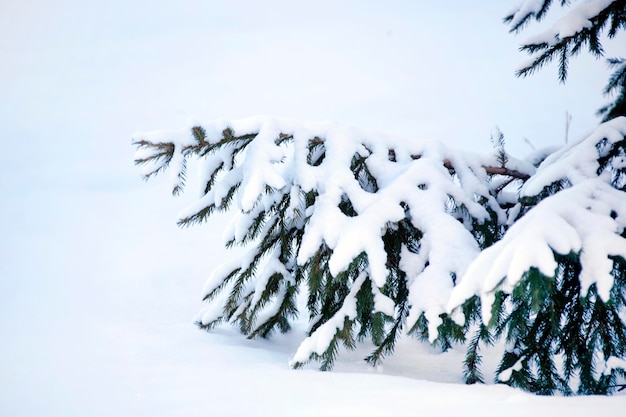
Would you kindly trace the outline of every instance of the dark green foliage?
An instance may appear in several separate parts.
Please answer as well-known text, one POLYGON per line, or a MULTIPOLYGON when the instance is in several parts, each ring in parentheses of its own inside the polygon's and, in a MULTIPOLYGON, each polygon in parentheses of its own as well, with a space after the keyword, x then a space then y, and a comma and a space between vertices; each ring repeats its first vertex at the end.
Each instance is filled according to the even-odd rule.
MULTIPOLYGON (((508 297, 500 294, 494 304, 492 321, 486 325, 480 322, 468 345, 464 373, 467 383, 484 382, 479 367, 481 360, 478 350, 480 342, 489 346, 497 338, 504 336, 508 346, 502 357, 497 372, 500 382, 538 394, 548 395, 557 392, 567 394, 606 394, 615 391, 617 378, 622 372, 615 370, 604 376, 602 358, 623 357, 626 352, 626 327, 618 314, 626 308, 625 291, 626 262, 620 258, 614 259, 613 275, 616 281, 609 302, 604 302, 598 297, 594 283, 586 296, 582 297, 579 277, 581 270, 578 254, 561 255, 555 254, 559 267, 553 277, 546 277, 533 268, 525 274, 522 281, 508 297), (577 388, 572 386, 574 380, 578 380, 577 388)), ((478 319, 479 300, 475 297, 463 306, 471 323, 478 319)))
MULTIPOLYGON (((390 227, 383 237, 388 258, 388 267, 391 272, 385 285, 380 292, 394 301, 396 308, 396 316, 392 318, 376 310, 373 282, 367 277, 356 293, 356 317, 352 319, 344 318, 344 328, 337 330, 333 341, 322 355, 313 354, 310 359, 321 362, 321 369, 326 370, 332 367, 339 346, 338 339, 345 348, 354 349, 356 340, 363 341, 368 336, 377 347, 365 360, 373 365, 379 363, 385 356, 391 353, 403 327, 408 312, 406 278, 405 274, 399 267, 400 245, 404 242, 410 242, 420 233, 406 221, 401 221, 399 227, 390 227)), ((368 265, 367 256, 363 253, 354 259, 347 269, 333 277, 325 267, 332 252, 326 247, 322 247, 317 253, 304 267, 307 271, 309 295, 308 306, 309 312, 314 320, 310 330, 311 334, 335 315, 343 305, 354 283, 361 274, 365 273, 368 265)))
POLYGON ((521 209, 519 214, 517 220, 538 204, 538 203, 546 198, 559 192, 570 187, 571 187, 571 183, 566 179, 561 179, 543 188, 541 192, 534 196, 525 196, 519 198, 519 202, 521 206, 521 209))
POLYGON ((360 328, 357 337, 357 341, 363 341, 369 334, 374 344, 378 346, 382 344, 385 336, 385 325, 388 321, 384 314, 379 312, 375 312, 375 298, 373 292, 372 283, 370 280, 366 280, 357 294, 357 312, 356 321, 360 323, 360 328))
POLYGON ((480 313, 481 303, 479 297, 474 296, 465 302, 463 306, 463 312, 465 319, 465 323, 463 327, 463 334, 469 335, 469 341, 466 348, 466 354, 463 365, 463 376, 467 384, 484 383, 484 377, 479 365, 482 365, 481 345, 487 347, 493 345, 495 339, 501 336, 502 323, 504 310, 502 305, 508 296, 499 290, 496 295, 494 304, 492 307, 492 320, 487 324, 482 323, 480 313))
MULTIPOLYGON (((520 49, 534 56, 532 63, 517 71, 517 76, 526 76, 531 74, 556 58, 558 62, 558 74, 560 82, 565 82, 568 72, 569 58, 578 55, 585 47, 589 53, 598 58, 603 56, 602 36, 613 39, 622 30, 626 28, 626 0, 615 0, 591 19, 591 25, 582 28, 570 36, 556 39, 552 42, 526 43, 520 49)), ((596 113, 602 117, 602 121, 607 121, 619 116, 626 116, 626 66, 623 58, 609 58, 608 62, 610 67, 616 68, 605 88, 604 94, 609 96, 615 94, 615 100, 599 109, 596 113)), ((552 0, 545 0, 537 13, 529 12, 516 21, 510 28, 510 32, 520 32, 528 22, 534 19, 538 21, 542 20, 545 16, 552 3, 552 0)), ((510 23, 514 21, 515 13, 505 17, 504 21, 510 23)), ((570 0, 560 0, 560 6, 569 5, 570 0)))
POLYGON ((341 200, 338 206, 342 213, 347 216, 350 217, 356 217, 358 214, 355 209, 351 202, 346 194, 342 194, 341 200))
MULTIPOLYGON (((295 318, 298 312, 295 297, 298 291, 298 287, 293 285, 288 284, 285 295, 276 313, 267 319, 248 335, 249 338, 260 336, 266 339, 277 327, 282 334, 288 332, 291 328, 289 320, 295 318)), ((263 308, 266 300, 273 296, 276 296, 280 288, 280 282, 283 278, 281 275, 275 274, 270 281, 264 292, 260 303, 252 310, 251 314, 252 320, 249 327, 251 327, 258 311, 263 308)))
MULTIPOLYGON (((311 359, 320 363, 320 370, 325 371, 331 370, 337 355, 340 341, 346 349, 352 350, 356 347, 353 333, 354 321, 345 318, 343 328, 337 330, 334 337, 329 344, 326 350, 321 355, 313 353, 311 359)), ((294 368, 299 368, 305 364, 302 363, 295 363, 294 368)))
POLYGON ((463 363, 464 367, 464 371, 463 373, 464 379, 467 384, 484 383, 484 376, 480 370, 480 366, 482 363, 482 357, 480 354, 480 343, 489 345, 493 343, 493 339, 490 331, 485 325, 480 324, 469 341, 466 350, 466 356, 463 363))
MULTIPOLYGON (((544 18, 552 3, 552 0, 544 0, 540 8, 537 12, 530 12, 525 15, 520 19, 518 23, 512 26, 510 30, 512 32, 521 30, 531 19, 541 20, 544 18)), ((515 16, 514 14, 510 14, 503 19, 507 23, 511 22, 515 16)), ((560 2, 562 6, 569 2, 566 0, 561 0, 560 2)))
POLYGON ((148 179, 153 176, 161 172, 167 168, 171 162, 175 151, 175 145, 172 143, 156 143, 142 139, 132 143, 140 149, 151 149, 151 155, 144 157, 137 157, 134 161, 136 165, 143 165, 149 163, 156 163, 155 167, 146 173, 144 173, 144 179, 148 179))
POLYGON ((603 93, 607 96, 616 96, 613 102, 606 105, 598 110, 597 114, 602 117, 602 121, 607 121, 619 116, 626 116, 626 60, 622 58, 611 58, 607 60, 610 68, 615 68, 603 93))
POLYGON ((397 227, 388 228, 383 238, 387 260, 387 267, 390 272, 385 286, 381 289, 381 293, 393 300, 396 307, 396 314, 394 318, 388 320, 383 314, 378 312, 373 315, 371 328, 372 338, 377 347, 365 360, 372 365, 376 365, 386 356, 392 353, 396 343, 403 328, 409 311, 408 300, 408 290, 405 272, 400 267, 400 252, 403 244, 410 250, 415 250, 421 236, 419 230, 415 229, 410 222, 405 219, 398 223, 397 227), (390 326, 384 327, 386 322, 390 322, 390 326))
POLYGON ((610 172, 611 180, 611 185, 615 188, 623 191, 626 190, 626 167, 614 168, 612 162, 617 159, 622 159, 626 158, 626 138, 613 144, 609 147, 606 139, 597 144, 596 147, 601 156, 598 159, 599 166, 597 172, 599 176, 607 170, 610 172))
MULTIPOLYGON (((314 255, 299 266, 295 259, 300 247, 307 219, 305 212, 317 203, 318 190, 289 192, 266 187, 264 204, 257 204, 246 214, 249 220, 244 233, 226 242, 226 246, 249 245, 253 247, 249 261, 217 276, 217 284, 204 297, 205 301, 221 302, 221 315, 197 323, 201 328, 210 329, 221 323, 228 322, 235 325, 248 337, 267 337, 277 330, 284 332, 290 329, 289 320, 297 315, 296 297, 302 285, 308 290, 307 308, 310 319, 309 336, 340 313, 347 299, 355 296, 356 316, 339 317, 343 323, 323 353, 313 353, 309 359, 319 361, 322 369, 331 369, 340 345, 351 350, 357 341, 371 340, 376 347, 366 360, 375 365, 392 352, 403 331, 410 308, 407 275, 401 267, 401 254, 404 249, 416 254, 420 252, 422 232, 412 225, 410 207, 405 203, 401 203, 406 215, 401 221, 388 223, 381 237, 386 256, 387 280, 381 288, 376 287, 368 275, 369 262, 365 252, 355 257, 345 270, 335 275, 330 274, 328 263, 334 251, 323 243, 314 255), (376 309, 377 296, 393 302, 394 312, 392 317, 376 309), (267 258, 275 258, 284 268, 271 273, 264 270, 267 258), (259 274, 266 274, 265 281, 259 289, 255 284, 259 274)), ((160 162, 154 174, 168 166, 177 151, 183 155, 183 165, 189 156, 211 158, 214 151, 220 150, 221 159, 214 162, 203 187, 204 195, 213 192, 221 177, 238 164, 237 159, 256 138, 256 134, 236 135, 232 128, 223 129, 220 140, 208 140, 205 128, 198 126, 191 128, 193 142, 178 150, 174 144, 137 141, 136 145, 151 151, 150 157, 137 159, 138 164, 160 162)), ((486 247, 498 239, 502 231, 496 213, 488 207, 489 219, 479 221, 471 216, 465 206, 458 206, 452 197, 448 196, 449 202, 446 212, 464 223, 473 233, 481 246, 486 247)), ((178 225, 189 225, 202 222, 215 212, 229 210, 242 185, 239 180, 227 182, 228 188, 222 190, 222 197, 181 218, 178 225)), ((364 145, 365 150, 352 156, 350 169, 361 189, 369 193, 377 193, 380 185, 368 166, 372 151, 364 145)), ((442 324, 435 343, 445 350, 464 339, 464 329, 442 314, 442 324)), ((314 137, 308 140, 306 162, 313 167, 322 166, 326 157, 325 139, 314 137)), ((421 339, 428 340, 428 322, 423 313, 409 331, 421 339)), ((359 215, 347 194, 342 194, 338 207, 345 217, 355 217, 359 215)), ((277 146, 294 141, 293 135, 280 133, 274 141, 277 146)), ((500 154, 504 156, 503 139, 501 135, 498 139, 500 154)), ((476 196, 484 207, 488 206, 486 196, 476 196)), ((389 161, 395 161, 395 151, 389 150, 389 161)), ((451 182, 456 174, 450 163, 451 182)), ((450 280, 455 283, 456 275, 451 273, 450 280)), ((506 157, 502 157, 501 166, 506 165, 506 157)), ((418 190, 427 190, 426 184, 418 190)))
MULTIPOLYGON (((223 307, 223 314, 208 323, 197 323, 200 327, 208 330, 225 321, 229 321, 239 326, 241 332, 251 337, 267 337, 276 329, 286 333, 290 328, 289 320, 297 316, 296 298, 302 274, 295 266, 294 258, 296 249, 301 239, 301 231, 296 224, 299 218, 286 216, 287 207, 293 203, 291 199, 293 194, 286 194, 267 210, 257 210, 252 223, 241 242, 229 241, 226 245, 244 244, 260 239, 252 260, 248 266, 236 268, 224 275, 221 283, 203 298, 211 301, 222 291, 228 288, 229 292, 223 307), (286 267, 288 274, 277 272, 270 276, 266 284, 258 296, 247 285, 255 276, 261 263, 270 253, 276 253, 279 261, 286 267), (275 312, 258 323, 258 315, 272 303, 276 304, 275 312)), ((216 143, 206 142, 206 131, 201 127, 194 127, 191 132, 197 143, 184 149, 185 155, 193 154, 206 155, 221 147, 231 147, 231 164, 235 163, 235 158, 257 135, 235 136, 231 129, 224 129, 222 139, 216 143)), ((216 210, 227 210, 241 183, 237 182, 228 190, 219 207, 214 204, 210 204, 192 215, 179 219, 179 225, 188 225, 202 222, 216 210)), ((216 178, 225 167, 223 163, 217 165, 205 187, 205 194, 209 192, 215 184, 216 178)), ((277 141, 288 141, 291 137, 286 135, 280 135, 277 141)), ((301 194, 296 197, 304 200, 307 197, 301 194)))
POLYGON ((439 346, 444 352, 451 348, 456 344, 464 342, 466 338, 466 334, 465 329, 454 322, 448 315, 443 314, 439 316, 442 320, 442 324, 439 325, 437 337, 434 342, 435 346, 439 346))
POLYGON ((378 186, 376 178, 371 174, 366 164, 367 158, 357 154, 352 159, 350 170, 354 173, 355 178, 359 183, 363 190, 374 193, 378 190, 378 186))
POLYGON ((497 151, 496 156, 500 167, 506 167, 508 160, 508 156, 505 151, 505 141, 503 133, 497 127, 492 134, 490 139, 495 150, 497 151))
POLYGON ((319 166, 323 161, 326 155, 326 151, 323 140, 316 137, 309 141, 308 146, 308 150, 309 152, 307 156, 307 163, 313 166, 319 166))
MULTIPOLYGON (((360 342, 371 341, 375 348, 364 360, 375 366, 394 351, 397 342, 406 332, 423 341, 429 340, 443 351, 466 342, 463 376, 468 384, 486 381, 481 369, 483 351, 501 339, 508 344, 497 370, 499 381, 538 394, 602 394, 614 391, 624 372, 620 368, 604 372, 604 359, 626 356, 626 330, 622 315, 625 310, 626 261, 614 256, 613 275, 615 282, 608 300, 601 300, 594 285, 586 294, 581 294, 579 254, 556 255, 558 269, 548 278, 532 267, 509 294, 496 287, 489 322, 482 322, 480 297, 474 295, 462 307, 466 322, 459 324, 443 313, 435 338, 423 307, 411 305, 411 291, 425 286, 407 273, 420 274, 434 262, 430 255, 438 230, 428 229, 419 218, 423 213, 466 233, 473 248, 488 249, 502 239, 507 230, 505 215, 509 203, 497 204, 499 193, 514 180, 525 181, 529 175, 508 169, 503 136, 499 133, 492 138, 499 167, 485 167, 476 177, 474 168, 455 166, 463 158, 437 159, 411 155, 403 169, 427 166, 449 189, 421 177, 409 186, 428 202, 440 202, 440 213, 420 212, 420 201, 400 193, 402 200, 394 202, 395 217, 380 221, 378 257, 369 259, 367 249, 347 260, 343 270, 333 274, 329 271, 334 249, 324 239, 316 240, 304 259, 298 259, 307 225, 319 220, 312 215, 321 199, 327 205, 324 184, 305 190, 290 178, 276 188, 263 183, 256 199, 240 211, 245 226, 233 233, 226 247, 242 245, 250 249, 242 260, 216 273, 203 299, 215 304, 217 314, 204 314, 197 324, 207 331, 222 323, 234 324, 247 338, 268 337, 277 331, 287 332, 298 313, 297 297, 301 290, 307 295, 306 308, 309 319, 308 337, 324 334, 323 346, 305 350, 292 364, 296 368, 315 360, 323 371, 331 369, 341 349, 354 349, 360 342), (464 182, 482 181, 486 192, 474 191, 462 196, 464 182), (377 284, 371 275, 375 258, 385 269, 377 284), (409 323, 409 313, 414 307, 417 320, 409 323)), ((136 159, 138 164, 154 164, 145 176, 150 177, 176 161, 178 179, 174 193, 180 192, 185 184, 186 159, 191 156, 206 158, 210 167, 201 185, 206 205, 197 205, 180 219, 179 225, 198 224, 217 211, 231 210, 239 203, 246 179, 240 174, 241 162, 254 151, 258 133, 237 136, 231 128, 223 129, 220 137, 211 141, 202 126, 191 129, 192 143, 184 145, 138 140, 135 145, 147 151, 136 159)), ((340 221, 354 222, 371 207, 362 203, 390 186, 387 176, 380 182, 372 172, 376 160, 402 168, 394 150, 375 160, 371 149, 364 145, 353 155, 343 155, 352 176, 341 173, 349 184, 334 194, 332 212, 340 221)), ((608 138, 597 143, 599 177, 610 175, 613 188, 626 188, 624 168, 614 162, 624 157, 626 140, 613 143, 608 138)), ((305 169, 324 169, 327 153, 325 139, 314 137, 301 144, 305 169)), ((537 195, 519 199, 517 221, 543 200, 573 185, 565 178, 547 186, 537 195)), ((287 147, 295 140, 293 135, 281 133, 274 138, 264 137, 263 146, 287 147)), ((434 279, 447 279, 456 286, 459 270, 450 268, 434 279)), ((263 169, 287 166, 279 153, 263 169)), ((612 210, 610 216, 616 220, 619 214, 612 210)), ((411 190, 403 182, 401 190, 411 190)))
MULTIPOLYGON (((569 58, 578 54, 586 47, 588 52, 597 57, 601 57, 604 51, 601 42, 601 36, 604 32, 609 39, 615 37, 619 30, 626 28, 626 0, 616 0, 591 19, 592 24, 587 27, 581 27, 580 30, 570 36, 555 39, 551 44, 546 42, 523 44, 520 49, 534 56, 532 63, 516 72, 520 76, 527 76, 551 61, 555 58, 558 60, 558 70, 560 82, 564 82, 567 77, 569 58)), ((542 20, 551 5, 552 0, 545 0, 539 13, 528 13, 520 19, 517 24, 513 25, 510 30, 518 33, 531 19, 542 20)), ((504 21, 508 23, 513 22, 514 14, 505 17, 504 21)), ((570 1, 561 1, 562 7, 570 1)))
POLYGON ((481 249, 485 249, 501 239, 506 229, 504 225, 499 222, 498 215, 490 207, 486 205, 486 201, 482 201, 486 208, 486 209, 489 214, 489 219, 482 221, 478 221, 472 218, 472 226, 471 231, 476 241, 479 245, 481 249))
MULTIPOLYGON (((539 394, 552 394, 557 391, 566 394, 606 394, 615 391, 618 376, 624 373, 618 369, 603 375, 604 360, 610 357, 623 358, 626 348, 626 328, 619 314, 624 312, 626 305, 624 301, 624 274, 626 270, 624 260, 613 256, 614 266, 612 275, 615 280, 610 298, 606 302, 599 298, 595 284, 583 296, 579 279, 581 272, 579 254, 561 255, 554 253, 558 266, 553 277, 545 277, 537 269, 531 268, 508 296, 497 295, 492 310, 492 321, 483 324, 478 312, 480 301, 476 298, 467 301, 464 310, 466 319, 480 327, 470 340, 465 363, 465 376, 468 383, 478 382, 483 379, 476 364, 481 365, 477 350, 481 335, 487 338, 491 335, 497 339, 504 335, 508 347, 504 354, 497 371, 503 383, 539 394)), ((597 142, 598 160, 598 175, 609 173, 613 187, 623 189, 623 168, 614 169, 612 161, 624 155, 624 140, 610 144, 606 138, 597 142)), ((537 196, 520 198, 521 208, 518 220, 541 201, 573 185, 568 180, 564 179, 546 186, 537 196)), ((612 212, 611 217, 616 219, 617 213, 612 212)))
MULTIPOLYGON (((309 301, 308 305, 310 314, 316 313, 309 334, 313 333, 317 328, 326 322, 331 318, 339 311, 351 288, 351 284, 356 281, 367 265, 367 257, 364 252, 354 259, 348 268, 335 276, 329 273, 326 264, 327 260, 330 256, 330 252, 325 248, 323 249, 328 257, 324 259, 324 264, 314 264, 309 266, 316 271, 312 274, 321 279, 317 282, 313 283, 309 279, 309 301), (321 270, 323 270, 322 274, 317 273, 321 270)), ((310 269, 308 273, 310 276, 310 269)))
MULTIPOLYGON (((356 289, 356 306, 357 314, 355 318, 343 317, 343 326, 337 329, 333 337, 322 354, 312 353, 308 360, 313 360, 320 363, 320 369, 324 371, 332 369, 340 344, 350 350, 355 349, 357 340, 361 341, 371 332, 373 339, 377 339, 376 330, 372 331, 372 326, 380 320, 379 313, 373 313, 374 299, 370 280, 366 278, 361 281, 361 277, 367 264, 367 256, 363 253, 356 257, 346 270, 334 276, 328 272, 327 262, 332 252, 324 245, 317 253, 304 267, 308 280, 309 297, 307 305, 311 319, 310 335, 335 316, 341 309, 350 292, 356 289)), ((296 369, 302 366, 307 362, 297 362, 293 365, 296 369)))

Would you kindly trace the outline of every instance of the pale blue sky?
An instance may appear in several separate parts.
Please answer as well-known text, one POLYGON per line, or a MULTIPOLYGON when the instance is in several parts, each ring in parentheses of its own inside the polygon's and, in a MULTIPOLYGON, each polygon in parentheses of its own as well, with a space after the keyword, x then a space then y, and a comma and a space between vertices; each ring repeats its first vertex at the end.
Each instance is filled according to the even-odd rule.
MULTIPOLYGON (((501 19, 511 5, 507 2, 399 1, 383 3, 374 1, 198 1, 108 1, 104 2, 9 0, 0 4, 0 122, 5 150, 0 160, 5 170, 15 173, 27 159, 38 162, 19 174, 38 181, 36 171, 46 166, 47 177, 69 170, 74 174, 97 174, 103 182, 134 171, 129 137, 137 130, 168 129, 183 127, 190 116, 202 120, 245 117, 259 114, 315 121, 325 120, 414 137, 433 137, 470 149, 488 149, 491 127, 499 124, 513 153, 526 153, 525 137, 537 145, 563 142, 565 110, 573 114, 571 137, 576 137, 596 124, 595 110, 606 101, 601 94, 608 72, 604 63, 583 55, 572 62, 568 84, 559 85, 554 65, 527 79, 516 79, 513 70, 527 58, 516 50, 522 38, 535 32, 535 25, 519 36, 509 34, 501 19)), ((609 55, 615 48, 607 44, 609 55)))

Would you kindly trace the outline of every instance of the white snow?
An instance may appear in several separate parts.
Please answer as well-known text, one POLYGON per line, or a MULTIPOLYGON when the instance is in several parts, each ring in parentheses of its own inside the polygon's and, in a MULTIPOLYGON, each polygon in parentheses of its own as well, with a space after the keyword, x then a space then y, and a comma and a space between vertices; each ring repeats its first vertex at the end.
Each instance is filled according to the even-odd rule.
MULTIPOLYGON (((226 122, 238 134, 259 133, 237 158, 229 157, 236 164, 220 176, 214 189, 189 208, 186 213, 195 213, 210 204, 220 205, 220 200, 233 185, 241 181, 241 190, 234 195, 240 211, 230 229, 228 240, 243 242, 246 229, 261 211, 270 209, 285 194, 293 197, 292 205, 300 205, 299 190, 317 192, 315 203, 306 211, 307 221, 296 262, 303 264, 325 244, 332 252, 327 266, 332 275, 340 274, 361 253, 367 254, 367 273, 376 287, 383 287, 388 275, 387 258, 381 237, 389 226, 405 218, 406 209, 414 226, 423 233, 418 254, 402 253, 408 259, 400 264, 407 268, 410 310, 407 320, 410 328, 423 313, 428 320, 429 340, 435 341, 442 313, 454 310, 475 293, 482 297, 483 320, 488 323, 495 290, 511 291, 530 268, 534 267, 547 277, 554 276, 557 266, 553 254, 579 253, 582 266, 581 283, 583 296, 594 283, 601 298, 606 301, 613 285, 611 255, 625 256, 626 242, 619 236, 626 213, 620 192, 605 184, 611 176, 597 176, 599 156, 604 156, 609 146, 626 135, 626 118, 619 118, 598 127, 584 138, 548 155, 535 171, 533 164, 510 157, 507 168, 533 175, 521 189, 521 196, 532 196, 556 181, 567 181, 573 187, 543 201, 509 230, 501 241, 479 254, 479 247, 471 233, 471 224, 464 216, 471 216, 480 222, 488 219, 488 212, 477 202, 477 196, 484 197, 502 224, 506 215, 489 192, 492 187, 483 166, 500 166, 493 153, 484 156, 455 152, 434 140, 410 140, 328 124, 307 124, 267 118, 252 118, 226 122), (378 186, 377 192, 362 188, 349 166, 355 154, 364 159, 378 186), (324 144, 325 158, 317 167, 306 163, 307 143, 314 138, 324 144), (342 213, 338 206, 342 199, 348 199, 357 214, 354 218, 342 213), (449 214, 450 199, 467 210, 467 215, 449 214), (390 149, 397 156, 396 147, 413 158, 393 161, 389 157, 390 149), (278 135, 294 133, 293 141, 277 146, 278 135), (454 167, 455 177, 451 177, 446 166, 454 167), (453 276, 459 278, 459 285, 454 289, 453 276), (623 217, 610 218, 610 211, 623 217)), ((355 300, 346 300, 344 307, 326 325, 321 326, 299 349, 294 362, 303 362, 306 354, 323 352, 345 317, 352 318, 349 307, 355 300)), ((270 260, 262 264, 248 291, 258 301, 266 282, 274 272, 289 275, 270 260)), ((177 130, 171 137, 177 149, 179 134, 177 130)), ((393 312, 387 301, 380 308, 389 313, 393 312)), ((214 130, 215 122, 206 122, 207 130, 214 130)), ((612 165, 621 165, 620 155, 612 165)), ((234 148, 219 151, 233 154, 234 148)), ((455 320, 463 321, 459 314, 454 313, 455 320)), ((205 179, 209 173, 199 173, 205 179)))
MULTIPOLYGON (((563 254, 579 253, 582 267, 580 278, 582 296, 586 295, 591 285, 596 284, 598 293, 602 300, 607 301, 613 286, 612 268, 613 262, 608 256, 626 256, 626 240, 619 236, 625 228, 626 206, 622 193, 610 186, 611 176, 608 170, 598 176, 598 157, 606 156, 611 144, 621 141, 626 134, 626 118, 620 117, 603 124, 584 137, 547 156, 538 168, 536 174, 526 181, 520 192, 521 196, 535 196, 545 187, 557 181, 565 181, 572 186, 542 201, 509 229, 503 239, 483 251, 469 267, 450 297, 447 310, 451 312, 472 296, 477 295, 481 296, 483 321, 489 322, 495 290, 502 290, 510 294, 525 272, 534 267, 547 277, 554 276, 557 265, 553 252, 563 254)), ((622 156, 618 155, 610 161, 610 166, 621 166, 622 156)), ((462 318, 455 312, 455 320, 462 322, 462 318)))
MULTIPOLYGON (((591 19, 597 15, 616 0, 585 0, 580 2, 570 9, 547 30, 538 33, 527 38, 523 42, 524 45, 530 45, 541 44, 554 45, 564 39, 573 36, 577 33, 592 26, 591 19)), ((539 9, 544 0, 532 0, 525 2, 523 7, 516 13, 511 25, 518 22, 526 13, 536 13, 539 9)))
POLYGON ((520 194, 524 196, 531 196, 536 195, 545 187, 559 180, 566 180, 573 184, 595 177, 599 166, 597 160, 599 156, 604 156, 601 149, 607 149, 609 145, 613 144, 623 139, 626 134, 626 117, 619 117, 601 125, 589 133, 581 137, 578 141, 574 141, 561 149, 550 154, 545 159, 538 168, 536 174, 525 183, 520 194), (606 145, 600 148, 600 154, 597 146, 605 141, 606 145))
MULTIPOLYGON (((352 353, 341 351, 333 372, 320 372, 313 369, 291 370, 287 364, 304 335, 304 326, 297 326, 290 335, 277 335, 270 340, 247 340, 228 326, 208 333, 198 330, 192 323, 207 270, 207 257, 198 255, 198 251, 218 263, 227 254, 207 235, 223 226, 223 218, 217 218, 206 227, 179 230, 172 224, 179 202, 161 193, 163 184, 147 185, 128 172, 129 187, 108 191, 57 186, 48 190, 22 193, 0 203, 3 213, 14 213, 13 220, 2 227, 12 238, 3 259, 3 330, 0 411, 2 416, 92 416, 130 415, 140 417, 263 416, 388 416, 419 415, 429 417, 456 415, 484 417, 509 416, 551 416, 566 412, 570 417, 586 417, 593 414, 607 415, 626 407, 626 398, 622 393, 612 397, 536 397, 502 385, 463 386, 460 369, 463 353, 457 349, 441 355, 416 340, 403 339, 381 369, 373 369, 360 360, 370 348, 352 353), (47 215, 34 218, 39 198, 48 201, 47 215), (33 250, 46 255, 35 264, 29 260, 33 250), (66 207, 76 207, 89 212, 90 216, 81 216, 66 207), (19 226, 29 221, 32 227, 26 230, 19 226), (28 285, 43 275, 37 286, 28 285)), ((620 368, 624 365, 609 359, 608 365, 620 368)))
POLYGON ((375 305, 374 310, 377 312, 381 312, 391 317, 393 317, 395 313, 395 304, 393 300, 381 293, 379 289, 375 286, 372 286, 372 290, 374 294, 374 299, 375 305))
POLYGON ((506 15, 513 15, 512 19, 509 24, 511 26, 515 26, 519 24, 523 18, 529 15, 534 16, 539 13, 542 7, 546 0, 524 0, 510 10, 506 15))
POLYGON ((626 359, 624 359, 613 357, 609 357, 605 362, 605 370, 604 368, 603 373, 605 375, 609 375, 613 369, 621 369, 625 371, 626 371, 626 359))
POLYGON ((312 352, 321 355, 328 347, 333 337, 337 331, 343 328, 345 319, 354 319, 356 316, 356 295, 368 277, 364 272, 352 283, 350 291, 338 312, 330 319, 323 324, 312 334, 302 341, 290 362, 290 367, 300 363, 307 363, 312 352))
POLYGON ((512 375, 512 372, 521 370, 523 366, 522 361, 523 360, 519 360, 512 366, 504 370, 499 374, 498 375, 498 380, 504 382, 509 380, 512 375))
MULTIPOLYGON (((412 271, 408 281, 410 310, 408 322, 412 326, 423 312, 429 321, 429 338, 434 341, 453 286, 453 276, 461 277, 479 252, 479 247, 471 233, 471 217, 482 223, 490 217, 487 211, 478 201, 478 196, 485 199, 501 223, 506 220, 506 215, 489 191, 497 186, 490 182, 483 166, 500 166, 492 150, 484 155, 455 151, 435 140, 408 139, 326 123, 304 123, 264 117, 246 119, 202 123, 207 131, 216 132, 216 126, 230 128, 237 134, 256 134, 255 138, 234 159, 235 146, 228 146, 218 150, 216 160, 235 162, 232 166, 203 162, 206 168, 214 170, 220 166, 227 170, 218 175, 208 172, 200 172, 201 187, 212 174, 218 179, 213 189, 181 213, 181 219, 190 216, 213 204, 222 208, 222 200, 233 186, 241 184, 240 190, 234 194, 236 215, 227 232, 227 241, 243 242, 248 227, 261 211, 270 209, 284 194, 293 197, 292 205, 300 204, 299 190, 306 192, 314 190, 318 195, 313 205, 307 209, 303 236, 296 261, 302 265, 325 244, 332 252, 328 264, 330 273, 335 276, 345 270, 362 252, 367 256, 367 271, 373 283, 381 289, 389 274, 382 237, 390 226, 405 218, 407 209, 412 223, 423 235, 417 260, 401 263, 412 271), (378 190, 364 189, 349 167, 354 156, 363 157, 368 170, 375 177, 378 190), (308 142, 315 139, 325 147, 325 157, 319 165, 313 167, 307 162, 308 142), (357 215, 352 217, 342 213, 338 206, 343 198, 349 201, 357 215), (276 142, 280 134, 293 135, 293 140, 277 146, 276 142), (449 168, 454 168, 455 176, 450 175, 449 168), (462 207, 467 211, 460 212, 456 207, 462 207), (389 157, 391 151, 396 159, 389 157)), ((510 156, 507 168, 529 174, 536 172, 533 165, 510 156)), ((257 295, 269 275, 262 271, 255 284, 257 295)), ((170 138, 174 142, 180 139, 177 131, 170 138)), ((159 132, 158 138, 166 137, 165 133, 159 132)), ((411 260, 414 255, 404 252, 411 260)))
POLYGON ((585 296, 591 284, 597 284, 598 293, 602 300, 607 301, 613 284, 611 272, 612 262, 607 256, 626 256, 626 240, 618 236, 624 229, 623 225, 608 215, 613 211, 621 218, 626 215, 626 204, 621 193, 599 179, 589 179, 545 199, 519 220, 508 230, 503 239, 483 251, 470 266, 457 287, 453 289, 447 311, 451 311, 475 294, 480 295, 483 300, 483 321, 490 321, 493 295, 497 289, 510 293, 526 271, 534 267, 547 277, 553 277, 557 266, 553 253, 566 254, 573 252, 579 253, 582 267, 581 280, 581 294, 585 296))

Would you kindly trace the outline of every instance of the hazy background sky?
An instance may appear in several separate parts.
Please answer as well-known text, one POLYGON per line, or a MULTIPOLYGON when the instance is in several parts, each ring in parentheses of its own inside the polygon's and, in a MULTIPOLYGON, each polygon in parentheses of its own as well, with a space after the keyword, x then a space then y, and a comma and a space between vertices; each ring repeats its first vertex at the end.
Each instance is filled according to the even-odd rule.
MULTIPOLYGON (((538 30, 534 25, 518 36, 509 33, 501 20, 513 2, 401 1, 239 1, 235 0, 131 1, 6 0, 0 3, 0 124, 4 151, 0 158, 4 180, 17 174, 28 182, 42 182, 41 169, 49 179, 68 170, 82 177, 97 170, 101 180, 111 182, 134 169, 129 139, 134 131, 184 127, 189 117, 205 120, 265 115, 315 121, 325 120, 414 137, 432 137, 467 148, 488 149, 490 129, 497 124, 505 134, 512 152, 527 152, 523 137, 538 145, 563 142, 565 110, 573 114, 571 137, 576 137, 596 124, 595 110, 606 101, 601 94, 608 72, 604 63, 583 55, 572 62, 569 81, 560 86, 554 65, 527 79, 516 79, 513 71, 527 58, 516 50, 521 40, 538 30)), ((608 55, 612 57, 615 45, 607 44, 608 55)))

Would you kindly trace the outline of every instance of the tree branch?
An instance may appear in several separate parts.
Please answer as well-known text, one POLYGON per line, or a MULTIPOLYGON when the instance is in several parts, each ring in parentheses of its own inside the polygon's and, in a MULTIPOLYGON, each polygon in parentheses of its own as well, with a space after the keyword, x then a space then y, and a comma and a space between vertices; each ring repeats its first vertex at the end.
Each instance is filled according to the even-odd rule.
MULTIPOLYGON (((500 175, 507 176, 524 181, 528 180, 530 177, 530 175, 519 171, 510 169, 503 166, 500 167, 488 166, 483 165, 482 167, 488 174, 495 175, 500 175)), ((388 153, 388 157, 390 161, 396 161, 396 153, 394 149, 389 149, 388 153)), ((449 159, 444 159, 443 164, 446 168, 450 170, 454 170, 454 167, 449 159)), ((421 155, 411 155, 411 159, 416 160, 421 158, 421 155)))

